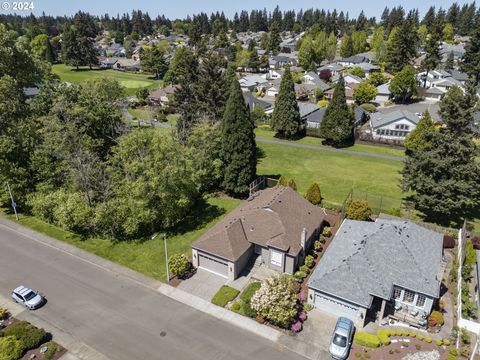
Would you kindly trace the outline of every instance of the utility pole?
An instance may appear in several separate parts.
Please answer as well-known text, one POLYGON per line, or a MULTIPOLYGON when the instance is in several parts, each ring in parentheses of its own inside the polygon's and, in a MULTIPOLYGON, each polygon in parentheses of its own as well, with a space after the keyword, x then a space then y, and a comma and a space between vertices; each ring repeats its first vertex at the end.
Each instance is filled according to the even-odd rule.
POLYGON ((11 200, 11 202, 15 215, 17 222, 19 219, 18 214, 16 208, 16 204, 14 200, 12 192, 8 180, 7 182, 7 186, 11 200))
POLYGON ((165 250, 166 266, 167 282, 168 284, 170 279, 169 272, 168 259, 168 255, 167 240, 166 233, 164 233, 164 238, 165 250))

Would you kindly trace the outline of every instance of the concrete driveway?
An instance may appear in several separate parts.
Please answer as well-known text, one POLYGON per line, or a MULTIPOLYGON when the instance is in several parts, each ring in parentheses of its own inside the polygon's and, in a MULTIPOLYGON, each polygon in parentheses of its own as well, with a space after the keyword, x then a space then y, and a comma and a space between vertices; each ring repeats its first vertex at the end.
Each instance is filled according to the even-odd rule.
POLYGON ((304 323, 304 327, 302 331, 298 336, 301 340, 316 347, 326 350, 328 349, 329 342, 337 321, 337 317, 327 313, 314 309, 308 313, 308 320, 304 323))
POLYGON ((227 283, 228 279, 225 278, 208 271, 199 268, 194 276, 181 282, 177 287, 178 288, 193 295, 197 296, 205 300, 210 301, 213 296, 219 289, 223 285, 227 283))

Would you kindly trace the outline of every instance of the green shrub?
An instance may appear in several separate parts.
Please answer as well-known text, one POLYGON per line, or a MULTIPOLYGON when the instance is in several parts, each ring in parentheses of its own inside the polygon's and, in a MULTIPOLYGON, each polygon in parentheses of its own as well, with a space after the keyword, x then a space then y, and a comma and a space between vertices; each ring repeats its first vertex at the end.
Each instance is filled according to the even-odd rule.
POLYGON ((410 333, 410 337, 416 338, 415 337, 417 336, 416 332, 412 331, 410 333))
POLYGON ((443 345, 448 346, 450 346, 451 343, 449 339, 444 339, 443 341, 443 345))
POLYGON ((358 199, 356 200, 350 200, 347 205, 346 212, 346 216, 348 219, 365 221, 369 220, 372 215, 372 211, 369 205, 367 200, 362 200, 358 199))
POLYGON ((15 336, 7 336, 3 337, 0 337, 0 360, 16 360, 20 358, 24 350, 22 342, 16 339, 15 336))
POLYGON ((13 336, 22 343, 22 351, 26 351, 37 347, 45 340, 46 334, 45 330, 41 328, 37 328, 31 324, 25 321, 22 321, 10 326, 1 332, 3 336, 13 336))
POLYGON ((366 111, 371 113, 376 112, 376 106, 370 103, 363 103, 365 104, 361 104, 360 107, 366 111))
POLYGON ((332 235, 331 230, 331 228, 327 226, 323 228, 322 235, 325 237, 330 237, 332 235))
POLYGON ((403 336, 408 337, 410 334, 411 333, 407 330, 404 330, 403 332, 403 336))
POLYGON ((432 311, 428 319, 428 322, 429 326, 443 325, 444 323, 444 318, 442 314, 438 311, 432 311))
POLYGON ((314 264, 314 260, 313 256, 309 255, 307 255, 305 259, 305 264, 309 269, 313 268, 314 264))
POLYGON ((441 346, 443 344, 442 340, 438 339, 436 341, 435 339, 435 343, 437 346, 441 346))
POLYGON ((380 341, 378 337, 378 336, 364 332, 356 332, 354 338, 354 342, 359 345, 368 347, 372 348, 376 348, 380 346, 380 341))
POLYGON ((396 352, 395 351, 394 349, 389 349, 389 354, 392 355, 396 352))
POLYGON ((456 360, 457 358, 456 356, 449 354, 448 354, 446 358, 446 360, 456 360))
POLYGON ((388 345, 391 343, 390 336, 390 332, 387 330, 378 330, 377 332, 377 336, 380 341, 381 344, 384 345, 388 345))
POLYGON ((421 345, 419 344, 415 344, 416 351, 417 349, 418 351, 421 350, 421 345))
POLYGON ((456 348, 454 347, 453 347, 449 349, 449 354, 455 356, 459 355, 458 354, 458 352, 456 348))
POLYGON ((314 243, 314 250, 317 251, 322 251, 323 249, 323 248, 322 244, 320 240, 316 240, 314 243))
POLYGON ((223 285, 212 298, 211 302, 218 306, 225 307, 227 303, 233 300, 238 296, 239 292, 239 291, 233 288, 226 285, 223 285))
POLYGON ((244 315, 248 317, 253 318, 257 315, 256 311, 251 308, 250 302, 252 297, 255 293, 260 287, 261 286, 260 282, 254 282, 252 283, 251 283, 244 289, 240 295, 240 303, 241 307, 239 312, 244 315))
POLYGON ((405 342, 403 342, 400 344, 404 347, 409 347, 409 343, 404 341, 405 342))
POLYGON ((60 351, 61 349, 61 347, 57 344, 54 342, 51 341, 46 343, 42 346, 46 346, 47 347, 47 351, 43 354, 45 358, 49 360, 52 359, 56 352, 60 351))
POLYGON ((170 256, 168 262, 168 266, 171 273, 180 278, 182 278, 190 271, 191 267, 191 265, 186 255, 182 254, 177 254, 170 256))
POLYGON ((418 340, 423 341, 424 340, 424 336, 420 334, 417 336, 417 338, 418 340))
POLYGON ((303 310, 309 312, 307 311, 311 311, 313 309, 313 305, 309 303, 305 303, 303 306, 303 310))
POLYGON ((4 319, 6 316, 7 311, 1 307, 0 308, 0 320, 4 319))
POLYGON ((399 336, 403 336, 403 330, 399 329, 401 330, 396 330, 396 335, 399 336))
POLYGON ((308 275, 304 272, 302 271, 297 271, 296 273, 295 271, 294 278, 302 280, 308 275))
POLYGON ((430 336, 426 336, 425 339, 426 342, 428 343, 432 343, 432 338, 430 336))
POLYGON ((233 303, 231 307, 231 310, 236 311, 234 312, 238 312, 240 310, 241 306, 240 302, 236 301, 238 302, 233 303))
POLYGON ((310 270, 308 266, 307 265, 303 265, 299 267, 299 271, 305 272, 307 274, 311 273, 310 272, 310 270))

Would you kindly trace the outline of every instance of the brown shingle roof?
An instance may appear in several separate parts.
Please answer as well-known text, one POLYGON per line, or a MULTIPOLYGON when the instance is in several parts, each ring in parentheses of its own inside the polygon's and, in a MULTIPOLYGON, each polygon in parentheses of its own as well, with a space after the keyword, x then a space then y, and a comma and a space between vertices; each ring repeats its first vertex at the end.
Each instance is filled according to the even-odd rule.
POLYGON ((300 239, 303 228, 307 228, 307 236, 311 235, 320 225, 326 216, 322 209, 311 204, 300 195, 289 187, 278 186, 260 191, 251 199, 245 201, 211 229, 193 243, 192 247, 218 256, 228 260, 235 261, 254 243, 265 247, 270 246, 283 250, 291 255, 296 256, 301 249, 300 239))

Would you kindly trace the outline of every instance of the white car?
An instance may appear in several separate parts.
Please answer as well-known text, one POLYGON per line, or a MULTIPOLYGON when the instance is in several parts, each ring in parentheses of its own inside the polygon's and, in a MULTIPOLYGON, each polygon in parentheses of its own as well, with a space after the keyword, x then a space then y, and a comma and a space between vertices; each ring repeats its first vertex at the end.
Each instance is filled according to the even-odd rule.
POLYGON ((38 308, 43 305, 45 301, 44 297, 31 289, 24 286, 20 286, 12 291, 11 295, 14 301, 21 304, 25 305, 28 309, 33 310, 38 308))

